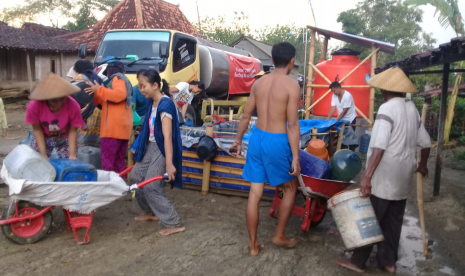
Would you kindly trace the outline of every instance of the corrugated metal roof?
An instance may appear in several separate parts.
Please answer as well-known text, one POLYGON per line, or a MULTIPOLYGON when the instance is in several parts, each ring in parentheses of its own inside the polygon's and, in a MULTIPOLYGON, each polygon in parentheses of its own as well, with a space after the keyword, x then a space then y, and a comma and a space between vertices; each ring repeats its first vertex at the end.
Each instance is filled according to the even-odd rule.
POLYGON ((391 54, 395 54, 395 45, 390 43, 372 39, 351 34, 332 31, 318 28, 312 26, 308 26, 309 29, 315 31, 319 34, 349 43, 355 44, 369 48, 371 48, 374 42, 380 49, 380 51, 385 52, 391 54))
POLYGON ((392 67, 397 66, 404 70, 406 73, 444 64, 445 62, 450 63, 465 60, 465 37, 458 37, 456 38, 452 38, 450 42, 439 45, 439 48, 435 48, 424 52, 415 54, 400 60, 392 62, 387 63, 383 66, 374 69, 376 74, 377 74, 386 70, 392 67))

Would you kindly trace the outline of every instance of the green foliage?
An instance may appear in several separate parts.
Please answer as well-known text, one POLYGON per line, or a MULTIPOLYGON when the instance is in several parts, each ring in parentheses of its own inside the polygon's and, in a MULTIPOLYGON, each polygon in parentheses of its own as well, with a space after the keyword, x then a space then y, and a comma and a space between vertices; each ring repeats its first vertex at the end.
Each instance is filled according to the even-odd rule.
MULTIPOLYGON (((465 98, 458 97, 456 101, 454 112, 455 113, 453 122, 452 123, 451 132, 450 137, 456 139, 460 137, 465 136, 465 122, 463 118, 465 118, 465 98)), ((440 108, 440 96, 436 96, 432 98, 432 103, 429 109, 429 113, 433 113, 439 116, 440 108)), ((446 102, 449 102, 451 96, 449 96, 446 102)))
MULTIPOLYGON (((266 26, 260 29, 252 31, 249 24, 249 17, 242 12, 236 12, 233 19, 230 23, 224 16, 212 17, 207 16, 199 22, 191 22, 194 26, 205 39, 217 42, 226 45, 230 45, 240 39, 241 37, 246 36, 269 45, 273 45, 277 43, 285 41, 291 43, 296 49, 296 60, 301 66, 298 70, 303 74, 303 65, 308 63, 308 54, 310 43, 308 43, 306 52, 305 49, 305 34, 307 34, 307 39, 310 42, 310 33, 307 29, 297 28, 294 24, 288 25, 284 25, 266 26), (305 61, 305 53, 307 52, 307 59, 305 61)), ((320 48, 318 43, 316 43, 315 56, 315 63, 320 59, 320 48)))
MULTIPOLYGON (((38 17, 45 15, 48 15, 50 21, 53 27, 60 27, 58 21, 61 18, 73 18, 76 25, 75 28, 80 28, 84 25, 92 22, 95 17, 91 11, 95 10, 107 12, 117 4, 120 0, 25 0, 24 4, 15 6, 10 8, 5 8, 0 15, 0 20, 8 23, 14 26, 20 26, 26 22, 37 22, 38 17), (88 17, 83 20, 87 10, 88 10, 88 17)), ((66 25, 71 27, 68 22, 66 25)))
POLYGON ((231 24, 229 24, 226 18, 222 16, 218 16, 217 18, 207 16, 199 22, 193 22, 194 26, 205 39, 213 41, 218 42, 225 45, 229 45, 241 38, 243 36, 249 36, 251 32, 249 22, 248 23, 249 17, 242 12, 234 12, 235 16, 231 24))
POLYGON ((457 153, 453 156, 461 163, 464 164, 465 162, 465 151, 462 151, 457 153))
POLYGON ((407 0, 403 2, 407 5, 413 5, 417 6, 422 5, 431 5, 436 8, 435 15, 438 14, 438 20, 441 25, 445 28, 451 26, 458 35, 465 35, 462 16, 458 7, 458 0, 407 0))
POLYGON ((68 21, 68 23, 67 24, 63 26, 63 28, 72 32, 74 32, 87 29, 91 26, 97 22, 97 21, 96 17, 92 14, 90 5, 85 4, 79 9, 78 13, 74 14, 75 22, 68 21))
MULTIPOLYGON (((436 40, 422 30, 421 25, 423 12, 419 8, 403 5, 400 1, 386 0, 363 0, 357 4, 357 8, 340 13, 338 17, 337 21, 342 24, 342 31, 348 33, 388 42, 392 43, 396 45, 396 55, 391 55, 383 53, 379 53, 378 58, 378 64, 382 65, 388 62, 394 61, 419 52, 432 48, 436 40)), ((372 50, 356 45, 345 45, 350 48, 362 52, 361 58, 367 57, 372 50)))

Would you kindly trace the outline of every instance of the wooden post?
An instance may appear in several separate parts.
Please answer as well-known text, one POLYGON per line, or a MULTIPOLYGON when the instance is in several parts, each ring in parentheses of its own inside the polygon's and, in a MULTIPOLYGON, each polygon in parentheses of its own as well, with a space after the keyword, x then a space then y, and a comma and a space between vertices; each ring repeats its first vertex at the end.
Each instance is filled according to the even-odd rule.
POLYGON ((60 54, 60 76, 63 77, 67 74, 63 71, 65 70, 64 65, 64 56, 62 51, 60 54))
POLYGON ((330 158, 334 155, 334 148, 336 132, 334 131, 330 131, 330 136, 329 147, 328 151, 330 158))
MULTIPOLYGON (((313 69, 311 65, 313 65, 314 60, 315 56, 315 46, 316 32, 312 30, 311 33, 311 43, 310 48, 309 59, 308 76, 308 83, 313 84, 313 69)), ((312 91, 313 91, 312 87, 308 86, 307 85, 306 100, 306 104, 305 119, 309 119, 310 117, 310 109, 307 108, 310 107, 312 100, 312 91)))
POLYGON ((342 146, 343 135, 344 133, 345 128, 345 124, 343 123, 339 132, 337 143, 336 152, 340 150, 342 146))
POLYGON ((448 92, 447 94, 449 78, 450 64, 448 63, 444 63, 443 74, 443 78, 441 98, 440 109, 440 115, 438 131, 438 136, 437 143, 438 143, 435 169, 434 184, 434 190, 433 195, 438 197, 440 190, 441 175, 443 154, 444 136, 445 122, 446 116, 447 100, 448 92))
POLYGON ((30 61, 29 51, 26 51, 26 58, 27 70, 29 86, 29 93, 33 92, 32 91, 33 86, 32 79, 32 71, 30 61))
MULTIPOLYGON (((372 87, 371 89, 370 87, 370 93, 369 112, 369 117, 370 121, 371 121, 369 130, 371 130, 373 126, 374 120, 374 113, 375 93, 376 89, 372 87)), ((377 53, 378 49, 377 49, 375 44, 373 42, 372 48, 371 67, 371 76, 373 77, 375 74, 375 69, 377 65, 377 53)))
POLYGON ((229 121, 232 121, 233 120, 234 110, 230 108, 229 113, 229 121))
MULTIPOLYGON (((427 244, 424 213, 424 205, 423 184, 423 177, 422 173, 418 172, 417 173, 417 199, 419 212, 419 216, 422 233, 424 256, 428 256, 427 244)), ((424 126, 426 120, 426 116, 428 105, 424 104, 422 109, 421 118, 421 122, 424 126)), ((418 151, 418 156, 417 160, 419 163, 421 156, 421 150, 418 151)))
POLYGON ((321 49, 321 59, 326 60, 327 58, 328 43, 329 37, 325 36, 324 40, 323 49, 321 49))
MULTIPOLYGON (((203 195, 207 195, 209 191, 210 175, 211 165, 211 161, 204 161, 203 170, 203 174, 202 185, 201 194, 203 195)), ((211 126, 207 126, 206 129, 206 135, 210 137, 214 136, 213 135, 213 127, 211 126)))
POLYGON ((317 139, 318 137, 317 138, 318 129, 316 128, 312 128, 312 135, 311 139, 314 140, 312 139, 317 139))

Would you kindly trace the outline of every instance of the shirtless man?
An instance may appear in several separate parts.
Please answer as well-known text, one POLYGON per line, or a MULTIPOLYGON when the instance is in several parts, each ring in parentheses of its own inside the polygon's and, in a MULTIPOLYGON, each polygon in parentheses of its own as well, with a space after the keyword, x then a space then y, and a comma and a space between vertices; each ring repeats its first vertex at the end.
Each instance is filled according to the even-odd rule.
POLYGON ((249 252, 251 256, 256 256, 264 247, 257 242, 257 231, 259 216, 259 202, 262 197, 265 183, 275 186, 283 185, 284 194, 280 209, 278 224, 272 242, 276 245, 288 248, 294 247, 297 243, 295 239, 289 239, 285 236, 284 232, 294 204, 296 190, 295 177, 300 174, 299 145, 300 129, 298 119, 298 103, 300 98, 299 85, 287 76, 294 66, 295 48, 286 41, 272 46, 272 57, 275 67, 275 71, 262 77, 254 83, 243 116, 240 121, 236 139, 231 149, 236 156, 241 152, 242 138, 251 118, 252 113, 257 109, 258 119, 256 126, 250 140, 243 174, 243 178, 251 182, 246 214, 247 226, 249 234, 249 252))

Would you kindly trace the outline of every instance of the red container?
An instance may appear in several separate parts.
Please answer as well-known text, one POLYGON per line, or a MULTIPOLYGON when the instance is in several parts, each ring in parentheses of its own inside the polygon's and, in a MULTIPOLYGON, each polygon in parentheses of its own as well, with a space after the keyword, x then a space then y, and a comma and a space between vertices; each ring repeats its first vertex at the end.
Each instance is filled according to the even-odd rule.
MULTIPOLYGON (((342 49, 332 53, 332 60, 320 60, 316 66, 330 81, 334 81, 337 75, 339 75, 339 81, 343 78, 355 68, 362 61, 358 59, 359 52, 348 49, 342 49)), ((370 61, 366 61, 355 71, 347 78, 342 83, 343 86, 358 85, 366 85, 366 78, 371 72, 371 65, 370 61)), ((352 94, 356 106, 367 116, 369 116, 369 104, 370 88, 345 88, 352 94)), ((323 116, 327 116, 331 105, 332 92, 320 101, 312 110, 312 115, 323 116)), ((328 88, 314 88, 313 102, 319 99, 329 89, 329 84, 315 71, 314 84, 327 85, 328 88)), ((357 114, 358 118, 362 118, 358 112, 357 114)))

